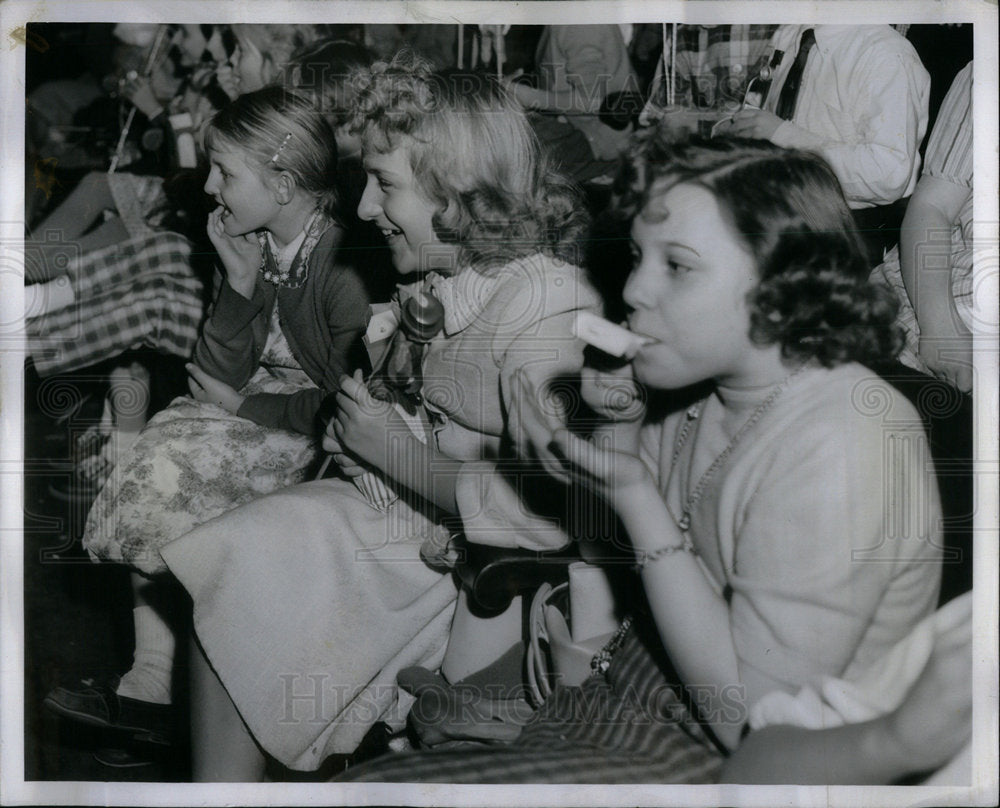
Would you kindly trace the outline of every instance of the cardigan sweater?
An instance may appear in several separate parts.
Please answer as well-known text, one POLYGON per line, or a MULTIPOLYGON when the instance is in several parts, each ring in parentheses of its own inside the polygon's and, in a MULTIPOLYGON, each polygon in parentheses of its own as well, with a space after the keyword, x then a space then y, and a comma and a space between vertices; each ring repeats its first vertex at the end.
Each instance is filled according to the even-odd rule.
POLYGON ((295 358, 316 387, 285 395, 264 393, 248 395, 236 414, 263 425, 312 435, 316 430, 315 418, 323 398, 338 389, 340 377, 356 366, 369 298, 356 268, 338 262, 338 248, 345 232, 335 224, 325 232, 309 256, 307 280, 298 288, 277 287, 258 276, 252 298, 247 299, 223 282, 196 349, 194 361, 205 372, 239 391, 257 370, 266 343, 273 307, 277 304, 282 331, 295 358))

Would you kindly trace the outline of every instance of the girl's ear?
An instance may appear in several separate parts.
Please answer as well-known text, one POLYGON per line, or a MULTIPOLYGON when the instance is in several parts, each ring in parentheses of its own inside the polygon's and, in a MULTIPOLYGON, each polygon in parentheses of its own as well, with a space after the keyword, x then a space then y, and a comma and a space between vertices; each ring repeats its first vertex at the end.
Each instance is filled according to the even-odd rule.
POLYGON ((276 200, 280 205, 285 205, 292 201, 297 187, 294 177, 287 171, 283 171, 278 174, 273 186, 276 200))

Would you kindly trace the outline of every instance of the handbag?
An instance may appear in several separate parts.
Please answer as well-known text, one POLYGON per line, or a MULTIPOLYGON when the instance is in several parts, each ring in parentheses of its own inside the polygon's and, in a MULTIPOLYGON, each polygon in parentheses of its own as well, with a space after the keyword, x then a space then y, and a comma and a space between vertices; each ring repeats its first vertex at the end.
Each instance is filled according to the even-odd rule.
POLYGON ((551 694, 554 681, 569 686, 579 686, 593 673, 592 660, 615 634, 620 623, 610 580, 605 568, 583 562, 575 562, 569 565, 569 582, 555 586, 543 583, 533 599, 529 615, 529 630, 530 640, 527 655, 527 674, 530 692, 536 704, 540 704, 551 694))

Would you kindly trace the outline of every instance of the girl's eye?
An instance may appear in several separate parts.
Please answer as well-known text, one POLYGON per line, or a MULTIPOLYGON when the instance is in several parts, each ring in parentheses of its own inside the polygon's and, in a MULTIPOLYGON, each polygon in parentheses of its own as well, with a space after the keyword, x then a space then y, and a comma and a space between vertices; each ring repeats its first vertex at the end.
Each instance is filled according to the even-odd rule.
POLYGON ((684 274, 689 271, 689 267, 683 264, 678 263, 675 261, 668 259, 667 262, 668 272, 671 274, 684 274))

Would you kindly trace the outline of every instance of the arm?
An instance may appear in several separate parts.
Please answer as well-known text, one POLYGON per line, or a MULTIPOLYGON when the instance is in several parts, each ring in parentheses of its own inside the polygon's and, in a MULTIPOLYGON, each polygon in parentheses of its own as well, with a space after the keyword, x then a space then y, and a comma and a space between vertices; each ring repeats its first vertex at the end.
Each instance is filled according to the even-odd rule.
POLYGON ((842 784, 865 785, 889 784, 910 773, 922 770, 913 760, 907 759, 889 729, 889 719, 884 717, 868 722, 818 730, 776 725, 751 733, 724 765, 720 782, 755 784, 842 784))
POLYGON ((217 297, 210 314, 204 325, 194 353, 194 363, 208 375, 236 389, 241 388, 251 377, 257 366, 257 352, 254 347, 253 323, 264 314, 265 299, 260 289, 254 289, 249 298, 242 295, 228 281, 221 284, 217 297))
POLYGON ((220 286, 219 292, 194 353, 194 363, 210 377, 234 389, 239 389, 247 382, 257 367, 258 353, 253 343, 252 324, 258 318, 264 316, 265 297, 255 283, 261 258, 259 245, 253 235, 232 237, 225 233, 222 221, 222 208, 218 207, 208 216, 207 232, 225 269, 226 280, 220 286))
POLYGON ((900 234, 899 258, 902 278, 916 315, 920 330, 919 352, 930 369, 940 373, 962 390, 972 390, 971 361, 972 336, 959 317, 953 301, 951 285, 951 232, 971 189, 939 177, 925 174, 920 180, 907 208, 900 234))
POLYGON ((614 508, 631 540, 641 567, 641 577, 660 636, 683 682, 699 686, 700 707, 720 741, 732 749, 739 739, 740 724, 725 720, 727 712, 723 703, 728 687, 739 680, 739 668, 732 642, 727 603, 706 577, 695 554, 682 549, 691 546, 666 508, 649 465, 641 459, 640 432, 644 409, 640 390, 632 383, 630 371, 609 374, 583 369, 581 391, 584 398, 597 413, 611 418, 595 429, 592 441, 584 441, 561 426, 553 430, 538 403, 539 393, 531 381, 521 376, 523 421, 532 445, 548 445, 557 463, 555 474, 577 483, 578 492, 596 494, 614 508), (650 555, 671 547, 670 554, 650 555))
POLYGON ((872 720, 829 729, 814 730, 776 724, 751 733, 724 766, 721 782, 821 784, 889 784, 909 774, 933 770, 950 760, 968 742, 971 730, 972 636, 971 594, 952 600, 934 616, 934 645, 930 657, 918 678, 896 709, 872 720))
POLYGON ((781 122, 769 137, 778 146, 817 150, 827 159, 841 183, 848 200, 884 205, 895 201, 904 195, 918 159, 918 149, 926 127, 929 83, 929 76, 915 56, 896 52, 880 55, 876 47, 858 58, 856 68, 848 71, 845 82, 838 83, 850 93, 849 108, 840 110, 828 104, 832 127, 841 131, 812 131, 805 126, 787 121, 781 122), (844 122, 838 127, 837 115, 849 116, 853 123, 844 122), (852 127, 858 132, 857 138, 848 138, 848 132, 852 127))
POLYGON ((729 748, 734 748, 739 740, 740 724, 729 719, 730 705, 725 704, 729 687, 739 681, 739 664, 733 644, 728 607, 722 596, 710 583, 694 554, 685 550, 687 540, 668 511, 650 471, 635 453, 623 451, 616 446, 627 446, 628 439, 616 441, 615 448, 599 448, 599 444, 584 441, 563 429, 553 433, 552 443, 564 459, 564 468, 580 485, 593 490, 613 506, 630 537, 638 559, 646 559, 640 574, 659 634, 683 682, 697 687, 696 695, 703 715, 718 739, 729 748), (673 553, 651 556, 665 548, 673 548, 673 553))

